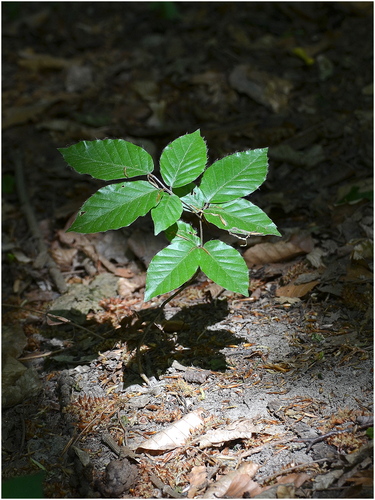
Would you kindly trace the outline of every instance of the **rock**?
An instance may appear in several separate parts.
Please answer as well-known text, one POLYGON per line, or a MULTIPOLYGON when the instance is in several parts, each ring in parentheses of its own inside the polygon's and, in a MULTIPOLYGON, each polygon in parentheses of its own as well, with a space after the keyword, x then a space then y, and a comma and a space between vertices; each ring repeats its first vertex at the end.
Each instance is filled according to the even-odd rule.
POLYGON ((3 359, 2 368, 2 404, 3 408, 8 408, 23 402, 24 400, 34 396, 41 390, 42 385, 37 372, 34 368, 26 368, 22 363, 18 361, 10 355, 5 355, 3 359))
POLYGON ((107 465, 105 474, 104 483, 97 482, 97 488, 103 496, 107 498, 114 497, 118 497, 135 485, 138 473, 136 466, 131 464, 127 458, 120 460, 113 460, 107 465))

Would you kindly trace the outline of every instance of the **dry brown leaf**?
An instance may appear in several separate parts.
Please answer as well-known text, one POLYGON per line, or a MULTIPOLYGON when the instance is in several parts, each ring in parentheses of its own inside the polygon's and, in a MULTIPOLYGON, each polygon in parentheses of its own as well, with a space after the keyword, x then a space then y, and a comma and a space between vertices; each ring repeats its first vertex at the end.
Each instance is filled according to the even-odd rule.
POLYGON ((242 497, 244 497, 245 492, 246 494, 247 499, 248 498, 250 497, 251 498, 255 497, 263 491, 264 491, 264 488, 263 488, 256 482, 252 480, 251 479, 248 483, 245 491, 243 491, 242 497))
POLYGON ((139 288, 137 284, 132 282, 128 279, 124 277, 120 277, 118 281, 117 289, 118 293, 121 297, 126 297, 130 295, 138 288, 139 288))
POLYGON ((288 499, 295 498, 295 487, 292 485, 280 485, 277 489, 277 498, 283 498, 288 499))
MULTIPOLYGON (((114 274, 122 278, 130 278, 134 276, 134 273, 128 269, 126 268, 120 268, 116 267, 115 270, 114 274)), ((140 288, 139 284, 138 286, 137 284, 136 288, 140 288)))
POLYGON ((198 490, 199 490, 205 487, 207 483, 207 471, 205 466, 195 466, 191 471, 188 477, 190 485, 190 488, 188 492, 188 498, 194 498, 198 490))
POLYGON ((279 477, 277 480, 277 484, 292 484, 297 488, 299 488, 305 482, 311 478, 312 477, 308 474, 303 472, 301 473, 294 473, 279 477))
POLYGON ((73 232, 66 232, 63 230, 56 232, 61 243, 68 245, 81 251, 96 264, 100 261, 107 270, 117 276, 121 276, 126 278, 132 276, 132 273, 126 269, 118 268, 98 250, 100 249, 104 252, 106 248, 102 241, 106 238, 105 234, 101 233, 90 235, 85 235, 73 232))
POLYGON ((197 410, 186 415, 171 426, 164 430, 156 434, 152 437, 146 440, 139 445, 138 450, 159 451, 161 452, 174 449, 183 445, 190 436, 191 432, 196 429, 204 423, 201 417, 201 411, 197 410))
POLYGON ((241 491, 245 492, 247 488, 251 488, 253 485, 252 479, 259 468, 259 465, 252 462, 245 462, 236 470, 232 471, 225 475, 219 478, 217 482, 207 489, 203 497, 204 498, 220 498, 228 496, 228 490, 232 489, 232 498, 237 497, 237 498, 243 496, 237 494, 241 491))
POLYGON ((55 57, 48 54, 36 54, 31 51, 25 51, 20 52, 21 59, 18 62, 19 65, 33 71, 38 71, 46 69, 55 69, 57 70, 66 68, 75 63, 76 61, 55 57))
POLYGON ((245 491, 248 492, 248 490, 254 487, 254 485, 257 485, 249 476, 248 474, 240 474, 235 477, 227 491, 225 493, 225 498, 242 498, 245 491))
POLYGON ((261 243, 253 246, 246 250, 243 255, 248 267, 252 267, 256 265, 260 265, 288 260, 292 259, 299 255, 309 253, 313 250, 314 246, 311 236, 302 233, 292 235, 288 241, 281 241, 274 243, 261 243))
POLYGON ((239 92, 246 94, 259 103, 277 113, 288 105, 288 96, 293 87, 290 81, 273 75, 266 72, 255 70, 251 65, 242 64, 235 67, 229 76, 229 80, 232 87, 239 92))
POLYGON ((284 297, 299 298, 304 296, 313 289, 316 285, 320 283, 319 281, 311 281, 313 282, 296 285, 293 282, 283 287, 279 287, 276 291, 276 296, 280 297, 284 297))
POLYGON ((219 446, 226 442, 238 439, 246 439, 251 438, 254 433, 260 432, 260 429, 254 425, 252 420, 248 419, 241 419, 234 422, 224 428, 215 430, 208 431, 207 433, 200 438, 199 447, 202 449, 211 446, 219 446))
POLYGON ((6 129, 16 125, 19 125, 36 119, 59 99, 51 99, 49 100, 43 100, 38 103, 27 106, 7 108, 4 112, 2 122, 2 129, 6 129))
POLYGON ((372 486, 373 486, 374 478, 373 473, 374 473, 373 469, 368 469, 370 470, 365 470, 357 471, 353 476, 346 479, 347 482, 352 482, 359 485, 372 486))
POLYGON ((51 255, 54 260, 57 264, 62 270, 70 270, 72 263, 73 259, 76 255, 79 249, 73 248, 62 248, 57 241, 53 241, 51 245, 51 255))

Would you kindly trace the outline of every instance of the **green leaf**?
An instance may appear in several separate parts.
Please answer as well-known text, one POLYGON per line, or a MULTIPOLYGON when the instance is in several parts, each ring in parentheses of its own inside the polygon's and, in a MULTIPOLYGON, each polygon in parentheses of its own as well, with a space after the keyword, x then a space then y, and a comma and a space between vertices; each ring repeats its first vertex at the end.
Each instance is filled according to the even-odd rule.
POLYGON ((196 186, 197 185, 193 182, 190 183, 185 185, 177 188, 173 188, 173 193, 180 197, 181 198, 191 193, 196 186))
POLYGON ((184 186, 194 180, 204 171, 207 161, 207 150, 205 142, 201 136, 199 129, 196 132, 182 136, 170 143, 162 152, 160 160, 160 172, 166 184, 174 188, 184 186))
POLYGON ((181 200, 183 204, 184 208, 184 210, 191 212, 197 212, 202 209, 205 203, 205 198, 199 187, 195 187, 193 191, 191 193, 181 197, 181 200), (185 205, 189 205, 191 207, 190 209, 185 205))
POLYGON ((280 234, 275 225, 265 212, 255 205, 247 200, 241 198, 222 204, 213 204, 204 210, 204 215, 207 221, 222 229, 235 233, 244 235, 248 237, 252 234, 259 234, 266 235, 270 234, 280 236, 280 234))
POLYGON ((195 229, 189 224, 182 221, 178 221, 168 228, 165 232, 166 237, 172 242, 176 239, 180 239, 189 241, 193 243, 194 245, 199 246, 200 240, 195 229))
POLYGON ((154 223, 155 231, 155 236, 166 229, 176 222, 180 217, 183 211, 182 203, 179 197, 175 195, 170 195, 164 192, 163 196, 158 205, 151 210, 151 215, 154 223))
POLYGON ((95 178, 105 180, 113 180, 125 178, 129 178, 142 175, 146 175, 152 172, 154 168, 152 157, 142 148, 122 139, 104 139, 106 140, 84 141, 80 142, 67 148, 62 148, 58 149, 63 156, 66 162, 78 172, 82 174, 88 174, 95 178))
POLYGON ((268 148, 264 148, 235 153, 213 163, 204 173, 200 184, 200 188, 205 198, 206 202, 217 203, 223 203, 231 200, 249 195, 259 187, 264 181, 266 177, 268 168, 268 163, 267 156, 268 148))
POLYGON ((199 264, 198 258, 199 256, 198 252, 199 248, 193 243, 182 239, 178 239, 156 254, 150 263, 147 274, 145 296, 144 300, 147 301, 156 296, 173 290, 181 286, 192 277, 198 268, 199 264))
POLYGON ((244 260, 237 250, 226 244, 218 240, 213 240, 206 243, 203 248, 200 248, 200 268, 211 280, 229 290, 247 296, 249 295, 248 289, 249 287, 249 272, 244 260))
POLYGON ((140 216, 144 215, 158 203, 161 191, 145 181, 134 181, 108 185, 100 189, 84 203, 69 231, 74 231, 82 233, 91 233, 117 229, 130 225, 133 222, 140 216))

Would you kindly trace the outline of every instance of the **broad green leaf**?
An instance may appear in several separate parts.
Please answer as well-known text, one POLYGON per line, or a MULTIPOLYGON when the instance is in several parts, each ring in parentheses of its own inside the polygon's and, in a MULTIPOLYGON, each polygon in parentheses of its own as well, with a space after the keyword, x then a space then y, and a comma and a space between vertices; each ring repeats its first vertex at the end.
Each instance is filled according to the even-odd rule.
POLYGON ((252 233, 266 235, 270 234, 280 236, 280 234, 272 220, 259 207, 244 199, 240 198, 223 204, 213 204, 204 210, 204 215, 207 221, 222 229, 235 233, 244 235, 248 238, 252 233))
POLYGON ((58 149, 68 164, 81 174, 88 174, 95 178, 105 180, 115 180, 125 178, 129 178, 142 175, 146 175, 152 172, 154 168, 152 157, 142 148, 122 139, 104 139, 106 140, 83 141, 69 147, 58 149))
POLYGON ((169 292, 181 286, 192 277, 198 268, 199 264, 198 260, 199 256, 198 252, 198 248, 193 242, 179 239, 173 242, 167 247, 157 253, 151 261, 148 269, 147 276, 145 294, 144 300, 147 301, 156 296, 162 294, 169 292))
POLYGON ((191 193, 196 186, 197 185, 193 182, 190 183, 185 185, 177 188, 173 188, 173 193, 180 197, 181 198, 191 193))
POLYGON ((267 154, 268 148, 264 148, 235 153, 213 163, 204 173, 200 184, 200 188, 205 198, 206 202, 217 203, 222 203, 246 196, 250 194, 258 188, 264 181, 266 177, 268 167, 267 154))
POLYGON ((185 211, 193 212, 197 212, 201 210, 203 207, 205 203, 205 198, 199 187, 195 187, 193 191, 191 193, 184 196, 181 199, 185 211), (191 206, 190 210, 187 205, 191 206))
POLYGON ((169 227, 165 232, 166 237, 172 242, 176 239, 180 239, 192 242, 193 244, 197 246, 200 244, 200 240, 195 229, 189 224, 179 220, 174 224, 169 227))
POLYGON ((212 280, 216 283, 231 291, 248 296, 249 280, 249 272, 244 260, 237 250, 226 244, 218 240, 211 240, 205 244, 203 248, 200 248, 199 264, 202 271, 212 280))
POLYGON ((117 229, 130 225, 133 222, 140 216, 144 215, 157 204, 162 191, 154 187, 146 181, 134 181, 108 185, 100 189, 84 203, 69 231, 74 231, 82 233, 91 233, 117 229))
POLYGON ((205 142, 201 136, 199 129, 196 132, 182 136, 172 142, 163 151, 160 160, 160 171, 164 181, 168 185, 174 188, 184 186, 195 180, 204 171, 207 161, 207 150, 205 142))
POLYGON ((164 192, 162 197, 158 205, 151 210, 151 214, 154 224, 155 232, 155 236, 166 229, 176 222, 180 217, 183 211, 182 203, 179 197, 175 195, 170 195, 164 192))

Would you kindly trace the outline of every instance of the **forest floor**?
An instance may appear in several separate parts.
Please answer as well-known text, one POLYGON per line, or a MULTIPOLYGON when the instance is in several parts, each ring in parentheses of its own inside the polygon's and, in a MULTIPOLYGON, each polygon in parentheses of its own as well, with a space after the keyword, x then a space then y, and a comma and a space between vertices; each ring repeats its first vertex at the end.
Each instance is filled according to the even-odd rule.
MULTIPOLYGON (((3 278, 2 461, 4 487, 2 496, 65 498, 373 498, 373 259, 373 15, 371 2, 263 3, 114 3, 3 3, 3 193, 2 274, 3 278), (104 183, 74 173, 56 150, 83 140, 120 137, 145 147, 156 160, 165 146, 180 135, 200 129, 206 139, 211 161, 237 151, 269 146, 270 167, 266 183, 249 198, 269 214, 283 238, 254 236, 243 246, 235 239, 226 240, 242 253, 250 269, 250 298, 225 291, 200 275, 195 283, 169 302, 160 321, 144 335, 145 329, 168 294, 146 303, 142 299, 148 262, 166 242, 154 236, 149 219, 141 218, 131 227, 90 236, 66 232, 81 204, 104 183)), ((211 237, 226 237, 209 227, 211 237)))

